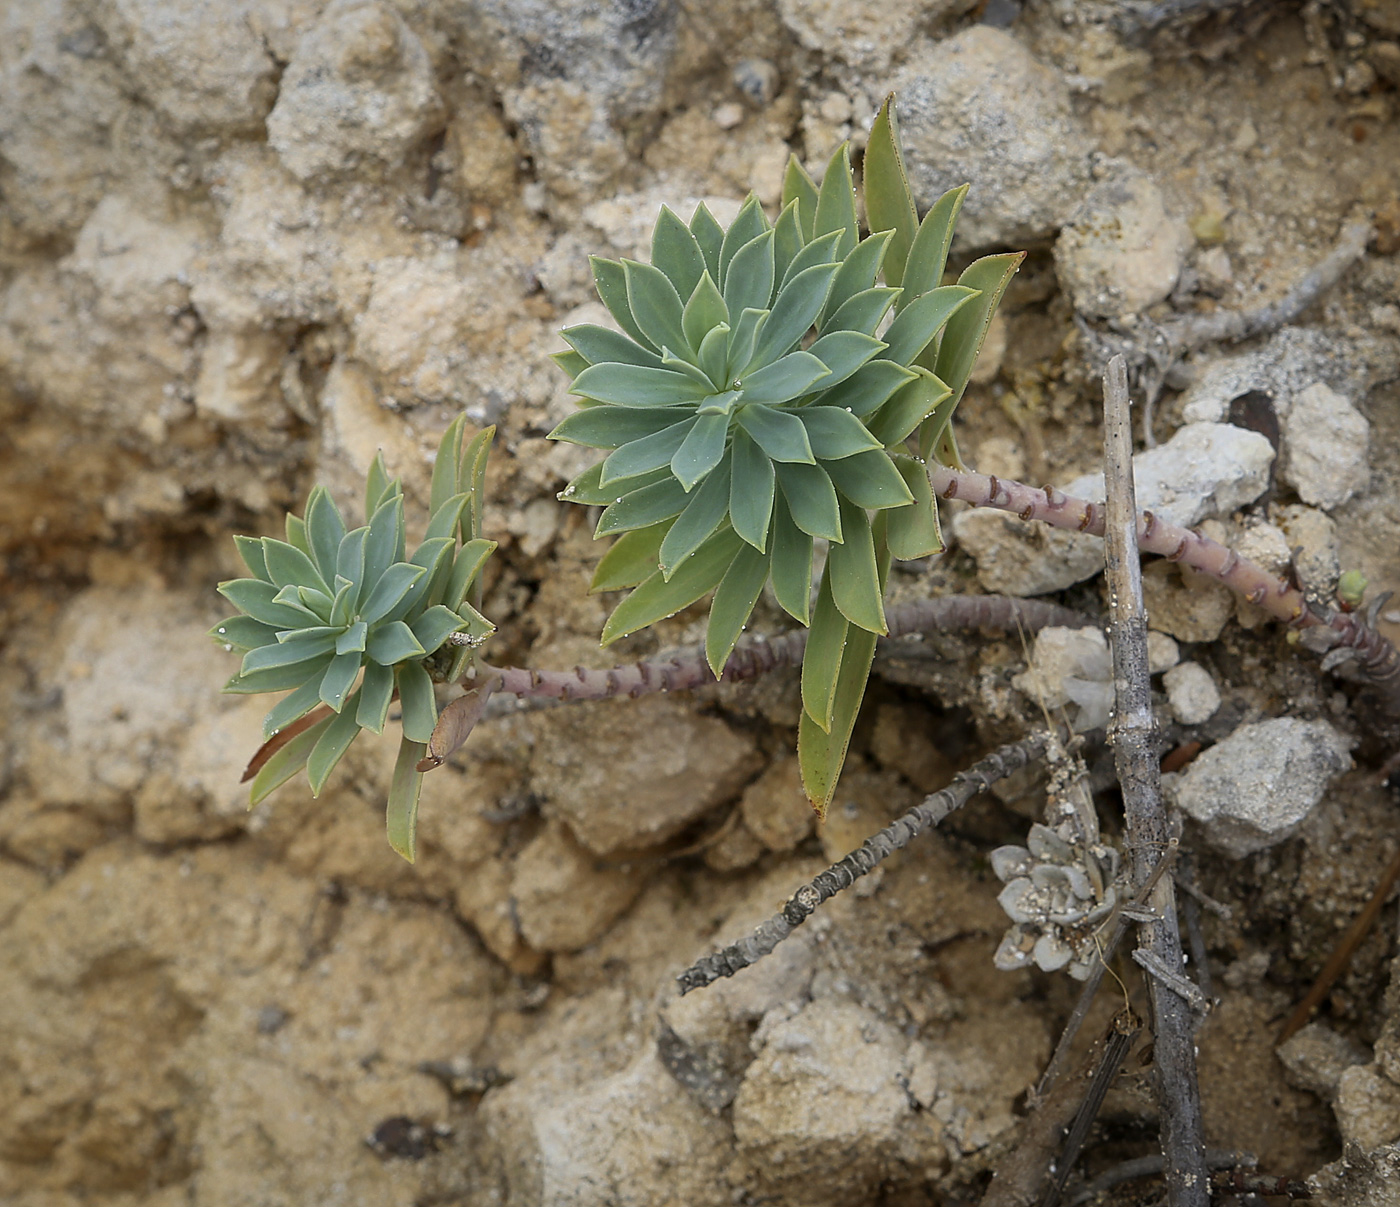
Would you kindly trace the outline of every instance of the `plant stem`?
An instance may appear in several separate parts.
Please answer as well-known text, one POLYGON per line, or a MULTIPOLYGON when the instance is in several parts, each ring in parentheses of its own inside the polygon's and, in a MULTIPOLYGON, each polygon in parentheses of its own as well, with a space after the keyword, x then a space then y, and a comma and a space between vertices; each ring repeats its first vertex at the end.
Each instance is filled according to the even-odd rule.
MULTIPOLYGON (((1135 503, 1126 362, 1118 355, 1111 360, 1104 378, 1106 504, 1105 508, 1106 574, 1109 587, 1110 633, 1115 677, 1116 715, 1108 729, 1123 793, 1131 882, 1135 890, 1149 881, 1168 847, 1168 821, 1162 794, 1146 645, 1147 621, 1142 595, 1140 556, 1137 545, 1138 514, 1135 503)), ((1208 1207, 1210 1195, 1195 1058, 1193 1015, 1188 1001, 1157 977, 1148 977, 1153 1016, 1155 1082, 1170 1207, 1208 1207)), ((1162 876, 1148 899, 1156 918, 1139 926, 1141 944, 1159 965, 1172 970, 1182 969, 1182 955, 1171 876, 1162 876)))
MULTIPOLYGON (((1200 534, 1143 511, 1137 513, 1136 532, 1138 549, 1166 557, 1219 580, 1239 595, 1296 630, 1322 626, 1331 630, 1331 648, 1354 649, 1361 674, 1381 687, 1391 712, 1400 714, 1400 653, 1390 641, 1368 625, 1362 613, 1331 609, 1322 616, 1312 611, 1300 590, 1232 550, 1200 534)), ((933 464, 929 471, 934 490, 944 499, 959 499, 977 507, 991 507, 1018 515, 1024 521, 1036 520, 1058 527, 1104 536, 1104 505, 1069 496, 1049 485, 1038 489, 1016 481, 933 464)))
POLYGON ((918 834, 935 825, 980 792, 1041 756, 1050 740, 1050 731, 1040 731, 1021 741, 1005 745, 965 771, 958 773, 948 787, 927 797, 892 824, 865 841, 862 846, 797 890, 781 912, 760 925, 750 936, 694 963, 677 978, 682 995, 740 971, 767 955, 811 915, 819 905, 865 875, 896 850, 908 845, 918 834))

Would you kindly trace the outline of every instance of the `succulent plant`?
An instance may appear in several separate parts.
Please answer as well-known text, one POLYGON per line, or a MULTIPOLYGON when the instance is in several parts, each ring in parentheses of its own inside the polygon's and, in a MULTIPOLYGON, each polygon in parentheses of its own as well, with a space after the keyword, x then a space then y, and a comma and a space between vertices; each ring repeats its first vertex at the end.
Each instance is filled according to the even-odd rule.
POLYGON ((597 291, 621 331, 588 324, 563 331, 571 350, 556 356, 581 402, 550 436, 607 451, 606 457, 568 485, 561 499, 603 507, 595 535, 618 538, 598 565, 594 590, 631 589, 605 623, 604 644, 646 627, 713 593, 705 644, 710 667, 718 676, 769 582, 778 605, 811 630, 803 667, 799 750, 807 791, 820 812, 830 800, 867 680, 877 635, 886 631, 882 597, 889 560, 921 558, 943 549, 924 459, 958 457, 949 426, 996 305, 1022 256, 996 255, 974 262, 953 286, 942 283, 952 232, 967 186, 945 193, 919 223, 903 164, 891 102, 887 101, 873 128, 864 164, 865 209, 873 232, 861 239, 849 148, 838 148, 818 187, 794 158, 787 169, 781 214, 771 225, 756 197, 749 197, 726 230, 702 203, 688 224, 664 208, 654 230, 650 264, 594 258, 597 291), (814 542, 828 541, 830 550, 813 606, 814 542))
POLYGON ((387 477, 381 455, 371 465, 365 491, 366 525, 349 530, 331 495, 321 486, 311 491, 302 519, 288 514, 285 539, 235 537, 250 577, 223 582, 218 590, 239 611, 209 631, 217 642, 242 654, 241 667, 224 688, 233 693, 291 692, 270 709, 263 726, 267 742, 251 764, 253 804, 305 767, 313 793, 319 795, 332 769, 362 730, 382 734, 393 699, 400 701, 402 740, 388 808, 389 841, 409 859, 413 859, 415 815, 421 777, 417 769, 438 718, 433 682, 459 678, 471 653, 494 629, 471 602, 480 572, 496 543, 479 538, 481 482, 493 429, 487 429, 462 448, 463 417, 446 429, 432 475, 429 527, 412 556, 407 555, 402 481, 387 477))

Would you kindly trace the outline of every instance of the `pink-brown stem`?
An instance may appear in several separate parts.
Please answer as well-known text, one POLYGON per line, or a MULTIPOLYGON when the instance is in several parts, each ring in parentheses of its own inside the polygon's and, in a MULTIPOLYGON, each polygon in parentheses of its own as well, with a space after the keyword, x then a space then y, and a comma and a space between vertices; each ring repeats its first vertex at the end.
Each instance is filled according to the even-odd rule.
MULTIPOLYGON (((1299 589, 1218 542, 1142 510, 1136 521, 1139 549, 1166 557, 1219 580, 1242 597, 1293 628, 1328 627, 1336 636, 1331 646, 1355 649, 1360 670, 1373 682, 1394 685, 1400 675, 1400 654, 1389 640, 1368 626, 1360 613, 1333 609, 1321 616, 1313 612, 1299 589)), ((958 499, 977 507, 991 507, 1057 527, 1104 536, 1104 505, 1064 494, 1049 485, 1038 489, 1013 480, 935 465, 929 469, 933 488, 942 499, 958 499)))

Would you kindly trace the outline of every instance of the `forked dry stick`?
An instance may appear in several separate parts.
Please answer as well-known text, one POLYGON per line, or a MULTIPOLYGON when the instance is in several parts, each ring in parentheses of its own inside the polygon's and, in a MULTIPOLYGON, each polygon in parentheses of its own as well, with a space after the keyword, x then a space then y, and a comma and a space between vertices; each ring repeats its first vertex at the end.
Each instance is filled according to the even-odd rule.
MULTIPOLYGON (((1106 504, 1105 508, 1106 576, 1109 588, 1110 632, 1115 678, 1116 713, 1108 728, 1123 794, 1130 883, 1137 889, 1151 878, 1166 851, 1170 833, 1161 790, 1159 755, 1154 742, 1157 729, 1152 711, 1146 639, 1147 621, 1143 602, 1132 465, 1130 413, 1125 360, 1119 355, 1110 362, 1104 378, 1106 504)), ((1154 1086, 1158 1103, 1169 1207, 1207 1207, 1210 1199, 1195 1056, 1192 1004, 1156 975, 1148 977, 1154 1041, 1154 1086)), ((1140 944, 1154 965, 1174 970, 1182 968, 1182 952, 1171 876, 1161 876, 1148 899, 1155 918, 1139 925, 1140 944)))

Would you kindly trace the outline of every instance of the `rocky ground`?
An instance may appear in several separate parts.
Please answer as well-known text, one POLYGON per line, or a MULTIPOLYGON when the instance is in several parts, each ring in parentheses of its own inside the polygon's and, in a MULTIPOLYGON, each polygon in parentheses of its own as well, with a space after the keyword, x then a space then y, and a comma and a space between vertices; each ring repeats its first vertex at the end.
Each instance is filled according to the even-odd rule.
MULTIPOLYGON (((454 413, 498 425, 487 533, 502 543, 485 594, 497 662, 546 667, 607 664, 596 642, 609 602, 583 593, 598 556, 585 514, 553 499, 587 456, 543 437, 573 406, 548 358, 563 324, 597 320, 586 254, 641 255, 657 207, 706 200, 724 217, 750 189, 773 204, 790 151, 815 170, 898 89, 911 174, 923 199, 970 181, 956 256, 1029 249, 958 420, 963 454, 981 471, 1064 485, 1097 469, 1099 336, 1279 299, 1358 216, 1375 227, 1365 258, 1295 324, 1239 345, 1209 345, 1169 371, 1138 472, 1150 500, 1329 595, 1340 569, 1362 570, 1375 594, 1400 587, 1400 7, 1391 0, 1153 6, 1141 0, 931 0, 887 6, 828 0, 635 0, 627 4, 410 0, 37 0, 0 6, 0 556, 0 1200, 21 1207, 380 1205, 951 1204, 977 1200, 1073 1003, 1068 977, 992 967, 1006 925, 988 855, 1025 837, 1044 796, 1028 776, 969 808, 827 908, 760 967, 679 1000, 671 978, 692 959, 745 933, 798 884, 1046 709, 1106 707, 1104 646, 1089 635, 946 634, 882 657, 831 818, 816 830, 797 787, 795 679, 495 718, 426 786, 416 867, 394 857, 382 836, 388 750, 354 750, 319 802, 294 781, 250 813, 237 781, 267 702, 218 695, 232 665, 203 634, 221 613, 212 587, 238 572, 231 532, 267 532, 321 480, 348 506, 377 448, 422 504, 430 450, 454 413)), ((1269 1174, 1307 1177, 1330 1203, 1400 1203, 1400 988, 1392 986, 1396 914, 1388 907, 1311 1026, 1276 1054, 1272 1039, 1400 847, 1388 774, 1396 730, 1370 697, 1224 592, 1159 561, 1145 575, 1169 743, 1207 748, 1171 785, 1198 884, 1229 912, 1203 916, 1213 1007, 1198 1036, 1208 1143, 1253 1152, 1269 1174)), ((1045 595, 1100 614, 1099 548, 1003 518, 948 512, 953 551, 895 579, 899 598, 981 590, 1045 595)), ((1155 1149, 1145 1055, 1133 1054, 1089 1140, 1086 1175, 1155 1149)), ((634 657, 698 635, 685 614, 619 648, 634 657)), ((1104 831, 1116 836, 1117 797, 1101 774, 1104 831)), ((1112 1202, 1155 1202, 1139 1182, 1112 1202)), ((1106 989, 1095 1028, 1122 1002, 1106 989)))

